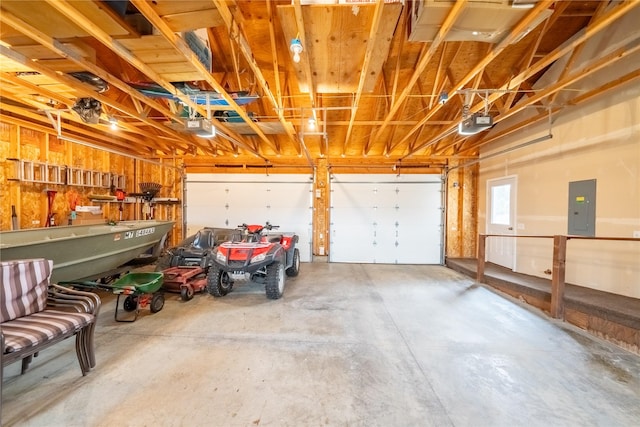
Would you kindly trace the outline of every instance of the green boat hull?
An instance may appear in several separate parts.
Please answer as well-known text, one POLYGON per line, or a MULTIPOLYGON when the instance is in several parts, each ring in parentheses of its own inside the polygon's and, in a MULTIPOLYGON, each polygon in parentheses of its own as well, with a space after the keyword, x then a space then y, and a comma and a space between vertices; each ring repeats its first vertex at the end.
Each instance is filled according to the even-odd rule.
POLYGON ((147 221, 125 221, 112 225, 87 225, 54 227, 0 232, 0 261, 22 259, 43 258, 53 260, 52 282, 98 279, 105 276, 153 248, 161 245, 174 225, 174 221, 145 220, 147 221))

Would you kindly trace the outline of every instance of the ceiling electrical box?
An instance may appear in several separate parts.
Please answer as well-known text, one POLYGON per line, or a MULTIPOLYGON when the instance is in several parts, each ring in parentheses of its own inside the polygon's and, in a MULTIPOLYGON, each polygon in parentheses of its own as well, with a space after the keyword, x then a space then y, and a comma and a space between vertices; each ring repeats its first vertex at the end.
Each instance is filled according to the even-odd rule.
POLYGON ((596 194, 596 179, 572 182, 569 183, 568 218, 568 234, 595 237, 596 194))

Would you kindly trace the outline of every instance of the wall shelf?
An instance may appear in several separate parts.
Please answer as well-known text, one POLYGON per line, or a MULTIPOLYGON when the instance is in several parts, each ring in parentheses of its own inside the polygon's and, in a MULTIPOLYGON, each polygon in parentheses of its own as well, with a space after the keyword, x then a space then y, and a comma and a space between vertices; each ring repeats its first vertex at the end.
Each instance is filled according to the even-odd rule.
MULTIPOLYGON (((142 203, 146 202, 142 198, 135 196, 136 197, 128 196, 124 200, 120 201, 114 199, 100 198, 89 198, 91 202, 98 203, 134 203, 138 202, 142 203)), ((148 203, 153 204, 164 205, 168 205, 181 204, 180 199, 174 198, 152 198, 148 203)))
POLYGON ((57 184, 65 184, 65 182, 64 166, 53 165, 43 162, 29 161, 10 158, 6 160, 14 161, 13 173, 7 178, 8 180, 34 183, 57 184))
POLYGON ((47 164, 49 163, 9 158, 7 160, 14 162, 14 167, 7 180, 28 183, 38 183, 60 185, 66 185, 99 188, 124 188, 126 183, 125 176, 111 173, 66 166, 47 164))

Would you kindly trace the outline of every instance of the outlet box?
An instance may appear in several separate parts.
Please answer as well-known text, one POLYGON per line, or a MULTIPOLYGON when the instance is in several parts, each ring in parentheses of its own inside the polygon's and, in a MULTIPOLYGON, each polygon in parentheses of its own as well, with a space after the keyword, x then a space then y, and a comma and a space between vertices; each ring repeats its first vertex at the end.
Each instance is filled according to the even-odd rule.
POLYGON ((633 237, 636 238, 640 238, 640 230, 637 230, 633 231, 633 237))
POLYGON ((38 220, 32 220, 32 225, 39 225, 40 223, 40 221, 38 220))

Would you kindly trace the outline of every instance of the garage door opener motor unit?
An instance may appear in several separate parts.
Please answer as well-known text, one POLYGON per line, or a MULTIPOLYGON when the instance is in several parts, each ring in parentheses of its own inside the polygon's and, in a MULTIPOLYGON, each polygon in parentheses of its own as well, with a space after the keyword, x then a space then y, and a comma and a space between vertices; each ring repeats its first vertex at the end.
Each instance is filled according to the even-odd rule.
POLYGON ((488 129, 493 126, 493 120, 491 116, 479 113, 475 113, 465 119, 459 124, 458 131, 459 135, 472 135, 488 129))
POLYGON ((201 118, 191 119, 185 120, 185 130, 190 133, 193 133, 198 136, 205 137, 213 137, 217 134, 215 128, 209 119, 201 118))
POLYGON ((489 105, 488 96, 490 91, 486 90, 482 91, 478 90, 471 90, 467 89, 460 92, 465 93, 465 99, 462 111, 462 120, 458 126, 458 134, 463 135, 473 135, 489 129, 493 126, 493 119, 489 112, 489 105), (475 93, 479 94, 484 100, 484 111, 470 114, 472 95, 475 93), (480 95, 484 91, 484 96, 480 95))

